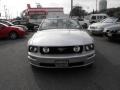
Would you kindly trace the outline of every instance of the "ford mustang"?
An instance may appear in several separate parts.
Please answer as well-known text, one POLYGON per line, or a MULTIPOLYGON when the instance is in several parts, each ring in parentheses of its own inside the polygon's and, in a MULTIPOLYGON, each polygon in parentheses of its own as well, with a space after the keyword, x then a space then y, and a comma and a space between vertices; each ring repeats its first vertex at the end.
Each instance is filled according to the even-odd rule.
POLYGON ((32 37, 28 42, 28 60, 29 62, 32 66, 50 68, 68 68, 85 66, 90 65, 95 61, 94 59, 95 55, 94 42, 93 38, 85 31, 82 28, 77 20, 69 19, 56 18, 52 19, 46 19, 40 24, 39 29, 32 37))

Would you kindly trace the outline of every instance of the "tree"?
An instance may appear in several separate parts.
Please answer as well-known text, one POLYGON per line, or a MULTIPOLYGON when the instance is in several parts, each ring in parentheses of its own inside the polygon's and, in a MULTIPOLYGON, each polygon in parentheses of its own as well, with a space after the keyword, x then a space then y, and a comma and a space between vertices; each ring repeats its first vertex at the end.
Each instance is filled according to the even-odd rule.
POLYGON ((105 13, 111 17, 120 17, 120 7, 116 8, 111 8, 104 10, 103 10, 97 13, 105 13))
POLYGON ((84 9, 80 6, 76 6, 71 10, 70 15, 71 17, 75 16, 81 18, 85 17, 83 16, 87 14, 85 10, 82 10, 84 9))

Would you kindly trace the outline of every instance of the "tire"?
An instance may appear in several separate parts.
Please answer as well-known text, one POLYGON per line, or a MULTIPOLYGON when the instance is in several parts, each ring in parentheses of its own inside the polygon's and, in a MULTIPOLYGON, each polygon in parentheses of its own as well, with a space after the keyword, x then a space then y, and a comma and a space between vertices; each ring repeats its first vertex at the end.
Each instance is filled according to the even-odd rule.
POLYGON ((18 36, 16 32, 10 32, 9 37, 9 39, 14 40, 18 38, 18 36))

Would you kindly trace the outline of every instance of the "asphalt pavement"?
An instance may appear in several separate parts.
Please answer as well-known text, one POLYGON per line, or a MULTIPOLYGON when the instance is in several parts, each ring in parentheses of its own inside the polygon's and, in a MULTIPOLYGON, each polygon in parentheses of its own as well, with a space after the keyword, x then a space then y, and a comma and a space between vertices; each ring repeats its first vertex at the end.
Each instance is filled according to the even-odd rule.
POLYGON ((108 41, 107 39, 100 36, 93 36, 95 40, 96 51, 96 55, 95 59, 96 61, 93 66, 93 67, 88 68, 84 68, 64 69, 41 69, 43 68, 35 69, 31 68, 27 60, 27 43, 28 39, 32 36, 32 32, 24 38, 16 40, 0 40, 0 90, 120 90, 120 40, 119 40, 112 42, 108 41))

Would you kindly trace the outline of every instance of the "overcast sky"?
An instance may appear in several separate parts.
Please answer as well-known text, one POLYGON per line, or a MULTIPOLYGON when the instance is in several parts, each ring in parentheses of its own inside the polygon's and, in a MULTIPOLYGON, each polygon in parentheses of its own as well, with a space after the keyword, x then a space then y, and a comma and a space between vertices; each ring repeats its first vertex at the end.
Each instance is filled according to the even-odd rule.
MULTIPOLYGON (((67 13, 71 12, 70 11, 70 6, 71 6, 70 2, 71 0, 0 0, 0 11, 2 14, 3 17, 4 15, 4 6, 8 9, 7 11, 11 17, 16 17, 16 16, 21 14, 19 13, 23 11, 23 10, 27 8, 26 4, 31 4, 32 7, 35 7, 36 5, 36 3, 40 3, 42 7, 62 7, 64 8, 64 12, 67 13)), ((82 6, 85 10, 89 12, 96 8, 96 0, 73 0, 74 1, 74 5, 78 5, 82 6)), ((120 5, 120 0, 107 0, 108 2, 108 8, 115 7, 119 7, 120 5)), ((99 0, 98 1, 99 3, 99 0)))

